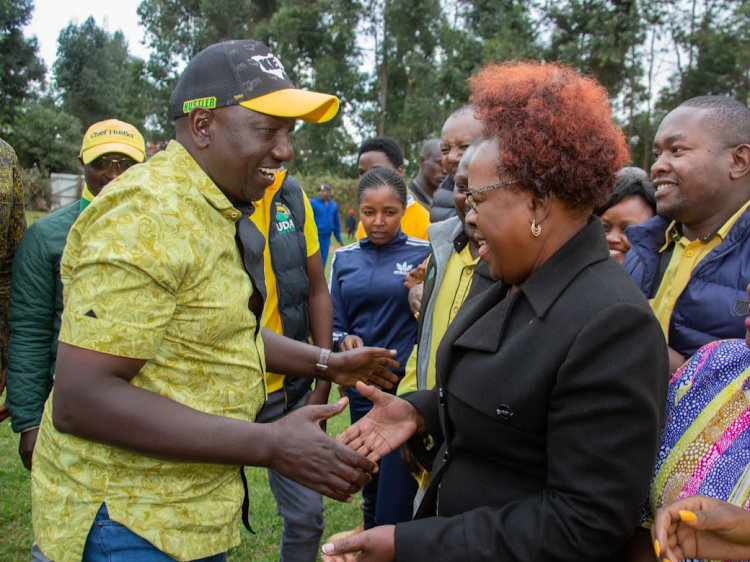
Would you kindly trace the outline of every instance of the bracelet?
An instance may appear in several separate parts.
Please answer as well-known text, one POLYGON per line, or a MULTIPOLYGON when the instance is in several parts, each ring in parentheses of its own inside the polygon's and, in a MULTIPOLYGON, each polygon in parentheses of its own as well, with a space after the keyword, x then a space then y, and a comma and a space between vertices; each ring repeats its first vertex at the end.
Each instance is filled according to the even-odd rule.
POLYGON ((331 353, 330 349, 321 348, 319 357, 315 367, 316 378, 318 378, 325 381, 329 381, 328 374, 328 361, 331 353))

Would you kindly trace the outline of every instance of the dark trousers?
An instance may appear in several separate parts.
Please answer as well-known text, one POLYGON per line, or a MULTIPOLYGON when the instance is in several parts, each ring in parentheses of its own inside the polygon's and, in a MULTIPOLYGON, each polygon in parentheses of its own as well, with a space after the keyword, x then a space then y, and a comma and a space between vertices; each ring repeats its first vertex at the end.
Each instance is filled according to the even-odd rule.
POLYGON ((330 232, 327 236, 319 235, 319 240, 320 250, 323 266, 325 268, 329 252, 331 235, 330 232))
MULTIPOLYGON (((381 459, 379 471, 362 491, 364 502, 364 524, 365 530, 380 525, 390 525, 411 520, 413 511, 413 501, 418 488, 417 482, 410 474, 401 461, 399 450, 395 450, 381 459)), ((363 397, 354 388, 347 388, 347 395, 349 399, 350 414, 352 425, 366 415, 372 408, 372 402, 363 397)))

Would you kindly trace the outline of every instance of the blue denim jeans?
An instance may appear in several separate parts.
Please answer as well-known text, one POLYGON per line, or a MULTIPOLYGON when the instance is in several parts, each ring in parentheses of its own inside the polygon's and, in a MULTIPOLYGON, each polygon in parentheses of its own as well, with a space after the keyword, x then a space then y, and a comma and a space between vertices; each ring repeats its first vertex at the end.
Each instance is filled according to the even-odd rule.
MULTIPOLYGON (((101 505, 86 541, 82 562, 174 562, 173 558, 164 553, 147 541, 120 524, 109 519, 105 503, 101 505)), ((222 553, 192 562, 225 562, 227 553, 222 553)))

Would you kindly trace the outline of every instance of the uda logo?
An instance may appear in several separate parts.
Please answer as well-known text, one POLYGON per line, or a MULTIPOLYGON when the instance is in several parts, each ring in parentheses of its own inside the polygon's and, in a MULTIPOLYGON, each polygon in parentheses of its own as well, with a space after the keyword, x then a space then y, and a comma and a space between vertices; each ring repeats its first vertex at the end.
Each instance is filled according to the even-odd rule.
POLYGON ((413 264, 408 264, 405 260, 405 262, 396 264, 396 270, 392 271, 396 275, 400 275, 404 276, 408 275, 413 268, 413 264))
POLYGON ((289 210, 284 204, 277 203, 275 217, 276 227, 280 234, 285 234, 296 231, 296 229, 289 210))

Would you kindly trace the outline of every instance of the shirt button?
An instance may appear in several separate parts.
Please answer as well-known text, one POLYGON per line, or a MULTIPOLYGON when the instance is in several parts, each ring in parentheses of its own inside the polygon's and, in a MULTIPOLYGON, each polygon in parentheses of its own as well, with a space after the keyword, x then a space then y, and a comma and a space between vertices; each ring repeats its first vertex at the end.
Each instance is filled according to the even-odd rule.
POLYGON ((234 212, 233 212, 230 214, 231 218, 232 218, 236 219, 239 215, 238 213, 234 212))
POLYGON ((693 250, 689 250, 686 252, 686 256, 688 257, 692 257, 694 256, 694 252, 693 250))
POLYGON ((457 313, 459 309, 457 308, 459 307, 454 307, 453 310, 454 313, 457 313))
POLYGON ((497 416, 502 420, 507 420, 511 418, 514 414, 512 410, 509 406, 505 404, 501 404, 496 411, 497 416))
POLYGON ((469 269, 466 269, 465 272, 466 275, 471 275, 472 273, 473 272, 469 269))

